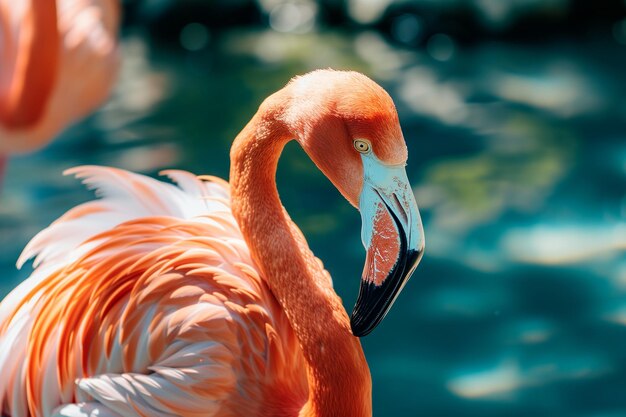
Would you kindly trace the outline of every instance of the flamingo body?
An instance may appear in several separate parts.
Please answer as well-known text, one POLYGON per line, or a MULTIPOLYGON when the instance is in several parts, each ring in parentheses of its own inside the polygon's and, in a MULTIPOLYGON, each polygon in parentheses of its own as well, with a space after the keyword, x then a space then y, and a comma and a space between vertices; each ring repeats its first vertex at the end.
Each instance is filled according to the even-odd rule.
POLYGON ((70 170, 100 192, 103 199, 79 205, 33 239, 19 261, 36 256, 37 271, 10 295, 0 308, 0 323, 4 323, 0 340, 0 395, 5 413, 12 416, 93 415, 95 408, 100 414, 120 416, 229 416, 280 415, 275 408, 298 410, 307 398, 307 386, 302 354, 290 326, 255 265, 230 210, 228 185, 219 180, 208 181, 180 171, 166 172, 180 187, 124 171, 98 167, 86 167, 70 170))

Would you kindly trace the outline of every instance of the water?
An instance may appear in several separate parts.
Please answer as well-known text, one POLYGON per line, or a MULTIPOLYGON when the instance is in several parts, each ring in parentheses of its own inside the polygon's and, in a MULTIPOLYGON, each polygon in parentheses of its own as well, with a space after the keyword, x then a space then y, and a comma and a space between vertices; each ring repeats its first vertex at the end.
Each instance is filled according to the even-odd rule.
MULTIPOLYGON (((124 36, 124 67, 117 90, 109 104, 40 152, 11 159, 0 201, 0 297, 29 275, 29 264, 20 272, 13 267, 21 249, 32 236, 72 206, 91 197, 74 179, 61 176, 62 170, 80 164, 106 164, 153 175, 165 167, 228 177, 228 149, 233 138, 251 117, 262 99, 285 84, 291 76, 319 67, 348 68, 365 72, 383 85, 396 101, 410 156, 408 171, 424 220, 427 248, 423 261, 382 325, 363 341, 374 382, 375 416, 552 416, 609 417, 626 415, 626 164, 625 47, 607 39, 547 42, 537 45, 485 43, 463 48, 447 41, 418 52, 398 49, 373 32, 282 35, 269 31, 238 30, 210 37, 207 46, 191 53, 175 45, 154 44, 138 31, 124 36)), ((336 288, 349 310, 353 307, 364 257, 358 212, 349 206, 295 144, 289 144, 279 165, 278 182, 283 202, 333 276, 336 288)))

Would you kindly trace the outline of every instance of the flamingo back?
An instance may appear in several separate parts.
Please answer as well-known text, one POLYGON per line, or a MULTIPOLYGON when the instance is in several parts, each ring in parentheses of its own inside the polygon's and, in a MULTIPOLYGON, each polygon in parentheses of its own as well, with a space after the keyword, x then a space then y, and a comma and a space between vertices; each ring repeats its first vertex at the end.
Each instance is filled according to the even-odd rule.
POLYGON ((216 178, 200 177, 181 171, 165 172, 178 186, 117 169, 98 167, 80 167, 68 171, 95 189, 101 198, 75 207, 34 238, 26 247, 17 266, 34 257, 34 273, 0 303, 0 405, 7 416, 204 416, 295 415, 307 398, 306 374, 302 354, 289 323, 255 265, 230 210, 228 183, 216 178))

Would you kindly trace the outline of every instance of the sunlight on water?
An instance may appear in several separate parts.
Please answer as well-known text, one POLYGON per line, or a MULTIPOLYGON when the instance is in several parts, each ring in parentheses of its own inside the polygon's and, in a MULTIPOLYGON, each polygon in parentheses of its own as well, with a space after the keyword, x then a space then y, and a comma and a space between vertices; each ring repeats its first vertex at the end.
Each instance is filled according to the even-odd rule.
POLYGON ((600 261, 623 256, 626 246, 626 222, 622 224, 592 227, 593 226, 582 227, 578 225, 564 226, 546 226, 538 225, 531 228, 512 230, 505 236, 503 244, 511 259, 517 261, 550 265, 577 263, 596 260, 600 261))
POLYGON ((520 388, 524 385, 519 366, 513 362, 505 362, 495 367, 473 373, 469 372, 465 373, 461 376, 451 380, 448 385, 449 389, 455 394, 465 398, 471 398, 498 397, 505 400, 507 394, 520 388))
POLYGON ((574 380, 593 379, 608 371, 608 367, 601 355, 585 353, 570 355, 566 353, 563 357, 550 359, 537 363, 523 365, 515 360, 507 360, 500 363, 495 366, 476 371, 465 371, 460 376, 452 378, 448 384, 448 388, 455 394, 465 398, 482 399, 500 401, 519 401, 518 396, 526 389, 550 385, 562 380, 574 380))

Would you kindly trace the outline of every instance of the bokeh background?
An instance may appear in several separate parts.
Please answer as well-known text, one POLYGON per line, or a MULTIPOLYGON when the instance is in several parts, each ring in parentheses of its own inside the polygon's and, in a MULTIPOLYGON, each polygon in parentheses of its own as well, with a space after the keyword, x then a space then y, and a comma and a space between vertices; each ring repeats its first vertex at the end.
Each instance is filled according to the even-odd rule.
MULTIPOLYGON (((427 249, 422 263, 382 325, 363 341, 373 378, 375 416, 544 416, 609 417, 626 416, 626 77, 626 1, 552 0, 316 0, 123 0, 124 22, 121 35, 123 66, 115 92, 105 106, 39 152, 10 159, 0 199, 0 298, 29 274, 30 264, 18 272, 14 265, 23 246, 37 232, 69 208, 92 197, 76 180, 60 175, 64 169, 81 164, 105 164, 153 175, 165 167, 227 177, 229 144, 265 97, 281 87, 293 76, 320 67, 362 71, 385 87, 396 102, 410 154, 408 171, 424 221, 427 249)), ((289 144, 279 166, 278 180, 282 201, 332 275, 347 308, 353 308, 364 258, 358 212, 349 206, 295 144, 289 144)))

